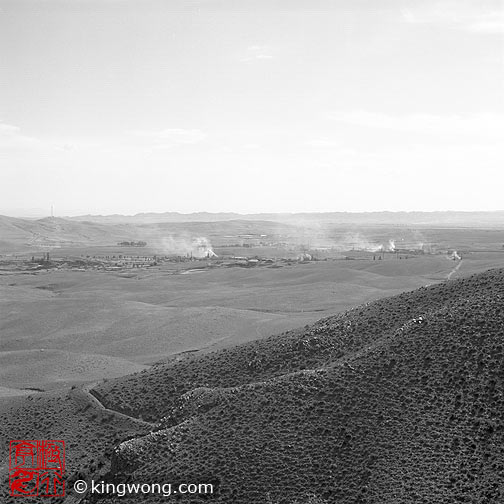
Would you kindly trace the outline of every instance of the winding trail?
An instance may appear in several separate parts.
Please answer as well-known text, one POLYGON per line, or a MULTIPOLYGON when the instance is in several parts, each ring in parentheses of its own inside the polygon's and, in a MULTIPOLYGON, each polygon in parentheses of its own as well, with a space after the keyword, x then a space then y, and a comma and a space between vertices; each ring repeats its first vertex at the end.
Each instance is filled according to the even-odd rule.
MULTIPOLYGON (((122 427, 148 429, 151 431, 159 425, 151 423, 105 407, 97 395, 91 391, 99 382, 92 382, 70 390, 69 395, 79 408, 82 413, 90 410, 94 413, 100 416, 106 415, 113 418, 116 425, 122 427)), ((73 488, 69 487, 67 490, 67 496, 65 497, 64 504, 78 504, 86 498, 88 491, 82 494, 76 494, 73 488)), ((88 482, 94 479, 96 480, 101 478, 100 475, 91 475, 87 478, 88 482)))
POLYGON ((113 416, 118 421, 121 423, 127 422, 132 423, 137 427, 147 428, 152 429, 158 426, 157 424, 145 421, 135 417, 105 407, 96 394, 91 391, 99 382, 93 382, 71 390, 69 394, 72 399, 84 410, 90 409, 113 416))
POLYGON ((457 272, 460 267, 461 267, 463 260, 461 259, 458 263, 448 274, 446 278, 448 280, 450 280, 453 274, 457 272))

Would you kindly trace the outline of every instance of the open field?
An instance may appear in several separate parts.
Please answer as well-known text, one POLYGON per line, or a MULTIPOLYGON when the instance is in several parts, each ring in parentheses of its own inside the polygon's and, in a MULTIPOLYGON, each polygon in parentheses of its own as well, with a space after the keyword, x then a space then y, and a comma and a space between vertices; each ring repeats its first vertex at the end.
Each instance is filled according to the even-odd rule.
POLYGON ((322 317, 343 311, 356 305, 426 285, 504 265, 504 233, 498 229, 481 229, 372 226, 359 227, 325 224, 308 228, 275 222, 251 221, 133 224, 102 224, 51 219, 36 221, 2 218, 2 239, 9 239, 9 247, 0 258, 0 303, 2 314, 0 322, 0 395, 24 394, 27 389, 47 390, 132 373, 162 359, 185 352, 205 352, 264 337, 315 322, 322 317), (146 239, 146 246, 120 246, 116 240, 135 240, 146 239), (170 255, 161 255, 160 243, 169 249, 170 255), (449 260, 456 249, 463 260, 449 260), (218 257, 200 257, 202 252, 207 255, 217 252, 218 257))
MULTIPOLYGON (((0 285, 2 312, 0 350, 1 385, 10 389, 63 387, 73 383, 127 374, 139 370, 141 366, 181 352, 213 349, 259 338, 311 323, 324 316, 345 310, 359 304, 445 279, 457 264, 443 256, 419 255, 406 260, 397 260, 392 256, 380 261, 366 259, 325 261, 285 264, 279 267, 231 268, 200 265, 194 270, 194 263, 121 272, 69 271, 48 270, 28 274, 24 272, 1 274, 0 285)), ((472 253, 467 254, 452 278, 504 265, 504 253, 472 253)))
POLYGON ((213 349, 255 339, 313 322, 326 314, 338 312, 360 303, 443 279, 453 267, 453 262, 443 257, 419 256, 408 260, 356 261, 336 260, 287 265, 275 268, 217 268, 185 269, 159 268, 122 273, 87 271, 62 271, 52 270, 33 273, 13 273, 0 276, 1 303, 3 316, 0 325, 2 336, 0 341, 1 385, 11 388, 37 387, 42 389, 68 385, 76 381, 92 380, 125 374, 138 370, 139 365, 153 362, 176 353, 201 349, 213 349))

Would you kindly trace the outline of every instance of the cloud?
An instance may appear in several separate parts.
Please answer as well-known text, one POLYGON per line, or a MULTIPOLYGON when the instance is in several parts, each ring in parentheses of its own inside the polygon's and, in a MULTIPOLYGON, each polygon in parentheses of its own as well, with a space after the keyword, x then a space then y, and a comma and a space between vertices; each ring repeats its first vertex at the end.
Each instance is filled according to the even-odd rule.
MULTIPOLYGON (((469 188, 478 179, 493 180, 499 175, 504 158, 504 151, 499 144, 491 145, 473 144, 469 143, 460 145, 428 145, 418 143, 405 146, 383 146, 372 150, 350 149, 336 149, 320 161, 315 157, 312 167, 320 167, 320 172, 337 174, 346 185, 348 178, 354 178, 356 183, 360 180, 376 183, 376 187, 385 187, 387 178, 391 182, 398 178, 428 186, 435 180, 436 184, 442 181, 448 183, 458 177, 464 177, 463 183, 469 188)), ((450 184, 445 187, 450 190, 450 184)))
POLYGON ((137 137, 148 140, 157 145, 163 145, 167 146, 181 144, 195 144, 204 141, 207 137, 206 133, 198 129, 180 129, 177 128, 173 129, 166 129, 154 131, 150 130, 135 130, 130 133, 137 137))
POLYGON ((23 155, 30 156, 37 156, 41 155, 54 157, 63 154, 69 154, 83 149, 96 148, 101 144, 95 144, 83 143, 82 141, 76 142, 72 139, 64 138, 55 138, 51 139, 45 138, 39 138, 25 134, 20 127, 13 125, 0 122, 0 151, 4 153, 9 153, 15 156, 23 155))
POLYGON ((8 124, 4 123, 0 123, 0 150, 5 151, 9 150, 24 151, 30 151, 36 149, 47 148, 48 145, 36 138, 23 134, 18 126, 8 124))
POLYGON ((339 147, 341 146, 341 142, 335 141, 330 139, 326 137, 319 137, 321 138, 316 138, 308 140, 306 143, 308 146, 316 148, 326 148, 339 147))
POLYGON ((504 12, 497 12, 490 15, 484 16, 480 16, 480 18, 468 24, 467 28, 469 31, 482 33, 504 33, 504 12))
POLYGON ((251 45, 247 47, 245 56, 241 58, 241 61, 245 62, 257 60, 268 60, 273 59, 273 52, 268 45, 251 45))
POLYGON ((451 115, 438 115, 421 113, 398 116, 360 110, 346 112, 339 112, 329 115, 334 120, 351 125, 372 128, 418 133, 442 135, 465 135, 477 137, 496 138, 502 139, 504 135, 504 116, 492 113, 481 114, 469 116, 451 115))
POLYGON ((261 145, 256 143, 245 143, 247 144, 243 144, 242 148, 248 151, 256 151, 261 149, 261 145))
POLYGON ((441 1, 421 2, 412 3, 407 7, 400 8, 403 20, 412 24, 428 24, 444 26, 475 33, 498 34, 504 33, 504 10, 500 4, 494 1, 486 2, 475 2, 468 0, 439 0, 441 1))
POLYGON ((0 123, 0 137, 6 137, 14 135, 19 134, 20 130, 20 128, 19 127, 3 123, 0 123))

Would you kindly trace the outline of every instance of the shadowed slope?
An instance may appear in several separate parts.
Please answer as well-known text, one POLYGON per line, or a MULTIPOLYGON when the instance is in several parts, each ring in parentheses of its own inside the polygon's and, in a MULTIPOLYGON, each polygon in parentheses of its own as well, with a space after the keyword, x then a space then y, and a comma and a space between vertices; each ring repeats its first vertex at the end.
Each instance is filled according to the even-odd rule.
POLYGON ((257 381, 304 369, 312 369, 328 365, 338 359, 366 349, 370 345, 387 338, 394 338, 397 330, 402 330, 412 324, 415 317, 423 316, 444 306, 448 309, 468 297, 479 296, 486 290, 497 296, 503 289, 504 270, 495 270, 489 272, 453 282, 448 282, 372 302, 332 317, 325 318, 310 326, 202 356, 184 358, 181 362, 156 365, 147 372, 119 378, 101 385, 96 389, 103 397, 105 402, 114 408, 126 410, 134 414, 152 414, 152 419, 158 418, 164 414, 177 396, 199 386, 226 387, 257 381), (157 392, 154 394, 140 394, 143 389, 157 392))
POLYGON ((374 302, 336 317, 325 319, 311 327, 209 355, 189 359, 100 385, 99 392, 111 406, 163 417, 160 431, 118 447, 114 453, 112 478, 120 482, 126 473, 131 481, 214 482, 219 488, 213 502, 267 503, 320 502, 356 503, 453 502, 500 502, 503 496, 501 484, 504 467, 504 385, 504 272, 499 270, 374 302))

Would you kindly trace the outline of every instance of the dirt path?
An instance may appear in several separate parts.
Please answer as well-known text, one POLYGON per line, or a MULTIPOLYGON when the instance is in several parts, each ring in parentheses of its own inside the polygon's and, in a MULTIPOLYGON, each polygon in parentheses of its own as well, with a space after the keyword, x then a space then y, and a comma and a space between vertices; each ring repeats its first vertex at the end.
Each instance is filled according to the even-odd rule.
MULTIPOLYGON (((97 385, 97 381, 70 390, 69 395, 79 408, 81 412, 91 411, 98 416, 97 421, 100 421, 103 416, 113 417, 114 424, 118 427, 140 429, 144 430, 147 429, 150 431, 157 427, 157 424, 151 423, 105 407, 98 397, 91 390, 97 385)), ((85 499, 87 492, 81 495, 75 493, 72 487, 68 487, 67 494, 63 504, 78 504, 85 499)), ((100 476, 92 475, 88 477, 88 482, 93 479, 99 479, 100 476)))
POLYGON ((450 280, 453 274, 457 272, 460 267, 461 267, 463 260, 461 259, 458 263, 448 274, 446 278, 448 280, 450 280))
POLYGON ((93 382, 80 387, 70 390, 70 396, 78 405, 82 406, 82 410, 93 409, 93 410, 102 414, 107 414, 114 417, 114 419, 122 423, 134 424, 134 426, 139 427, 152 429, 158 426, 157 424, 145 421, 105 407, 98 397, 91 390, 99 383, 93 382))

